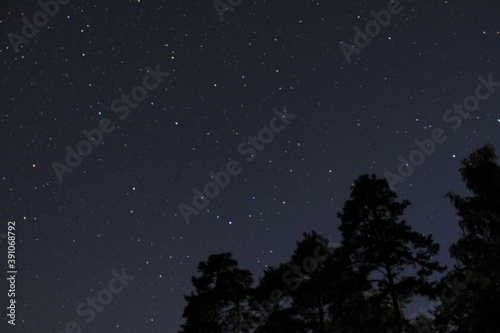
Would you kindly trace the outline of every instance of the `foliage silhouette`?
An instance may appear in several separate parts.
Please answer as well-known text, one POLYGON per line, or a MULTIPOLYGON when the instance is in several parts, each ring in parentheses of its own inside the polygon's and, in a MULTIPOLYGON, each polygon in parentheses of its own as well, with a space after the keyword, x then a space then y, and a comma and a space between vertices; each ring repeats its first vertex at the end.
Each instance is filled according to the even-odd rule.
POLYGON ((496 308, 500 301, 500 171, 494 146, 487 144, 464 159, 459 170, 466 186, 473 196, 467 197, 450 192, 446 195, 456 209, 462 234, 456 243, 451 245, 450 254, 457 262, 438 283, 429 281, 432 275, 446 269, 432 258, 438 254, 439 245, 433 241, 432 235, 424 235, 413 230, 402 217, 409 204, 408 200, 399 201, 385 179, 380 179, 373 175, 362 175, 353 182, 350 196, 337 216, 342 221, 339 227, 342 237, 341 246, 331 246, 329 240, 316 232, 304 233, 289 260, 274 267, 268 267, 255 286, 251 272, 239 267, 231 253, 212 254, 197 266, 200 276, 191 278, 195 290, 185 297, 187 303, 183 315, 186 320, 180 333, 247 333, 362 333, 366 332, 403 333, 499 332, 499 321, 496 308), (438 294, 442 302, 434 311, 422 313, 411 321, 404 319, 404 308, 417 294, 434 300, 438 294))
POLYGON ((450 285, 449 281, 455 281, 454 286, 448 295, 443 293, 442 304, 436 311, 436 329, 440 332, 499 332, 500 321, 498 314, 498 305, 500 300, 500 167, 496 162, 497 158, 494 146, 489 143, 472 153, 461 162, 463 166, 459 170, 467 189, 473 194, 469 197, 461 196, 450 192, 446 195, 451 201, 460 219, 459 223, 462 233, 457 242, 450 246, 450 255, 458 261, 453 270, 448 273, 441 283, 441 288, 445 288, 450 285))
POLYGON ((377 179, 375 175, 362 175, 353 183, 351 197, 344 205, 342 213, 337 213, 342 222, 339 228, 342 234, 342 246, 352 262, 352 265, 369 276, 372 282, 376 283, 382 297, 389 296, 392 302, 395 328, 399 332, 403 332, 405 325, 404 315, 399 306, 410 301, 414 295, 424 295, 433 297, 433 290, 435 283, 430 282, 426 279, 435 272, 441 272, 446 269, 431 259, 439 252, 439 244, 434 242, 431 235, 425 236, 413 230, 404 220, 400 220, 405 208, 410 204, 406 199, 401 202, 396 201, 397 195, 390 189, 389 185, 385 179, 377 179), (416 270, 415 275, 408 271, 410 267, 416 270))

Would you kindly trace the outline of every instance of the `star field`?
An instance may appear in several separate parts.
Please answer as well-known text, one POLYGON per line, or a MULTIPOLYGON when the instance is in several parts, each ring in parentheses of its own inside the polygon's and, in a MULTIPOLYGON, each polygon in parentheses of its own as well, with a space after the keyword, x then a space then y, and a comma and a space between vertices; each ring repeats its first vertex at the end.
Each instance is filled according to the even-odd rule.
MULTIPOLYGON (((369 11, 387 8, 387 2, 366 3, 359 1, 303 1, 295 3, 243 1, 231 11, 226 11, 221 22, 212 2, 159 4, 148 1, 99 2, 93 1, 60 3, 58 12, 16 52, 7 35, 22 35, 23 15, 30 20, 40 9, 39 4, 7 0, 0 5, 0 62, 2 66, 0 120, 0 195, 0 233, 5 233, 8 220, 17 220, 17 324, 6 329, 21 332, 63 332, 66 322, 77 321, 84 332, 176 332, 182 322, 183 296, 192 290, 191 279, 198 263, 213 253, 231 251, 241 266, 259 277, 264 268, 287 260, 304 231, 315 230, 339 243, 337 213, 349 197, 351 182, 362 173, 397 172, 399 155, 408 158, 416 140, 430 137, 434 128, 443 128, 448 137, 405 182, 396 184, 397 195, 412 202, 404 217, 419 233, 432 233, 441 246, 439 262, 452 266, 447 247, 459 236, 454 208, 444 196, 448 191, 465 192, 458 170, 460 160, 488 141, 500 149, 500 88, 493 92, 469 118, 459 119, 460 127, 454 130, 442 118, 443 112, 473 93, 480 75, 500 82, 500 72, 496 65, 500 52, 499 4, 495 1, 435 2, 400 1, 403 11, 348 63, 338 43, 354 44, 355 26, 362 27, 372 18, 369 11), (186 224, 178 205, 192 205, 194 188, 201 189, 213 179, 208 173, 226 170, 229 161, 236 161, 242 170, 186 224), (134 277, 89 324, 74 312, 78 305, 107 287, 113 272, 123 269, 134 277), (76 151, 86 132, 98 128, 106 118, 110 129, 71 172, 64 173, 60 182, 52 162, 66 163, 67 146, 76 151), (240 154, 238 146, 254 137, 276 117, 273 108, 296 116, 247 162, 248 154, 240 154), (138 103, 133 97, 148 75, 157 85, 138 103), (126 118, 112 106, 129 108, 126 118), (161 82, 152 75, 153 71, 166 73, 161 82)), ((1 282, 0 301, 4 302, 7 282, 1 282)), ((4 240, 0 238, 1 256, 6 256, 4 240)), ((409 310, 423 305, 417 302, 409 310)))

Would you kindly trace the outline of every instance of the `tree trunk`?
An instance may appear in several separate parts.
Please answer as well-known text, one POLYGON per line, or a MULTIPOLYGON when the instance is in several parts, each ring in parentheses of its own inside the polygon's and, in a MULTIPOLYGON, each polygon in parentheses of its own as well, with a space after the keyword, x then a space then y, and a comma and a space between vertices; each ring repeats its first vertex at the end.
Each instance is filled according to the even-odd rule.
POLYGON ((397 298, 397 296, 394 290, 394 283, 392 274, 388 274, 388 278, 390 294, 392 301, 394 310, 394 314, 395 322, 397 327, 398 333, 404 333, 404 329, 402 320, 402 316, 400 311, 399 302, 397 298))
POLYGON ((317 303, 318 308, 319 322, 319 333, 324 333, 325 331, 325 320, 324 318, 325 316, 323 308, 323 304, 321 299, 319 299, 317 303))
POLYGON ((241 333, 241 303, 239 298, 237 302, 238 304, 238 310, 237 321, 238 333, 241 333))

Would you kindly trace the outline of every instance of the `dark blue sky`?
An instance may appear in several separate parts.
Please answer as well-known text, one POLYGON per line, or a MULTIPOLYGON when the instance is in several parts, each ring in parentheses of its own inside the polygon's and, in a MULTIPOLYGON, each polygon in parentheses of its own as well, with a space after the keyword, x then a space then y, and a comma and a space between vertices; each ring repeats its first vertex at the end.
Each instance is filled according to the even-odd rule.
MULTIPOLYGON (((475 93, 480 76, 500 82, 498 1, 400 1, 401 11, 348 63, 338 43, 354 44, 355 27, 362 29, 373 18, 369 12, 387 9, 387 2, 333 1, 256 2, 244 0, 220 19, 211 2, 170 2, 161 6, 152 1, 69 1, 47 16, 47 22, 15 52, 8 34, 22 35, 23 14, 30 22, 41 9, 40 4, 7 0, 0 5, 0 59, 1 65, 0 148, 0 232, 6 232, 8 220, 17 220, 17 325, 7 329, 22 332, 63 332, 67 322, 76 321, 84 332, 177 332, 196 266, 214 252, 232 251, 242 267, 252 270, 256 279, 266 267, 288 260, 303 232, 315 230, 339 243, 337 213, 349 197, 351 182, 362 173, 398 172, 398 155, 408 159, 412 150, 418 149, 413 140, 432 138, 432 131, 439 127, 447 137, 404 182, 395 185, 398 196, 413 203, 403 216, 413 228, 423 233, 432 233, 441 246, 440 262, 451 266, 447 247, 459 234, 455 211, 444 196, 448 191, 465 192, 458 171, 461 159, 488 141, 500 149, 500 86, 456 129, 442 118, 445 111, 475 93), (179 210, 179 204, 192 205, 193 188, 201 189, 212 180, 208 173, 224 170, 232 159, 242 170, 186 225, 179 210), (81 303, 110 287, 108 282, 123 270, 134 277, 89 323, 75 312, 81 303), (237 147, 270 125, 275 109, 297 116, 250 160, 237 147), (76 151, 88 132, 101 126, 110 133, 95 136, 91 153, 85 143, 79 148, 86 155, 60 182, 52 166, 54 161, 65 164, 66 146, 76 151), (132 93, 142 101, 127 100, 132 93)), ((6 305, 7 282, 2 277, 0 299, 6 305)), ((5 239, 0 239, 1 256, 7 256, 5 239)))

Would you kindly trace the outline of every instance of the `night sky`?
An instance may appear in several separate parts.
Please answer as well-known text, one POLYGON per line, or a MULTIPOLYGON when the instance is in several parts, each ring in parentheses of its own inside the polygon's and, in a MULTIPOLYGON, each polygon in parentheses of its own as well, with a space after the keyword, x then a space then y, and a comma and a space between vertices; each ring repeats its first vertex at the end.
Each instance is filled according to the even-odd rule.
MULTIPOLYGON (((459 230, 453 207, 444 196, 449 190, 465 194, 458 170, 462 159, 488 141, 500 149, 500 84, 489 86, 493 90, 467 118, 448 113, 448 122, 442 118, 447 109, 473 95, 481 79, 499 82, 500 29, 498 0, 470 1, 401 1, 398 12, 366 46, 346 58, 340 44, 353 48, 356 31, 374 19, 370 11, 388 10, 387 1, 241 1, 220 17, 211 1, 67 1, 49 16, 37 15, 41 27, 28 38, 23 37, 22 28, 42 7, 34 1, 3 0, 0 6, 1 103, 0 108, 0 233, 7 233, 7 221, 16 220, 16 327, 7 324, 7 240, 0 237, 2 332, 63 332, 67 322, 76 321, 84 332, 176 332, 183 321, 182 313, 198 263, 214 253, 232 251, 242 268, 251 269, 256 280, 266 267, 288 260, 304 231, 316 230, 336 243, 340 242, 338 213, 349 196, 351 183, 361 174, 373 173, 382 178, 387 171, 398 175, 399 155, 406 159, 417 147, 414 141, 429 139, 437 128, 447 137, 405 181, 394 185, 399 198, 412 202, 404 217, 414 229, 433 236, 441 244, 440 263, 451 266, 448 245, 457 239, 459 230), (203 208, 190 215, 187 224, 178 205, 193 206, 193 187, 202 191, 213 175, 227 169, 229 161, 235 174, 203 208), (94 315, 76 315, 79 304, 107 289, 116 291, 107 305, 94 315), (86 157, 74 154, 66 164, 67 146, 70 151, 80 150, 86 157), (124 273, 132 277, 120 284, 114 276, 124 273), (91 145, 85 142, 93 129, 95 134, 91 145), (59 180, 54 165, 65 171, 59 180)), ((407 314, 429 303, 418 301, 407 310, 407 314)))

